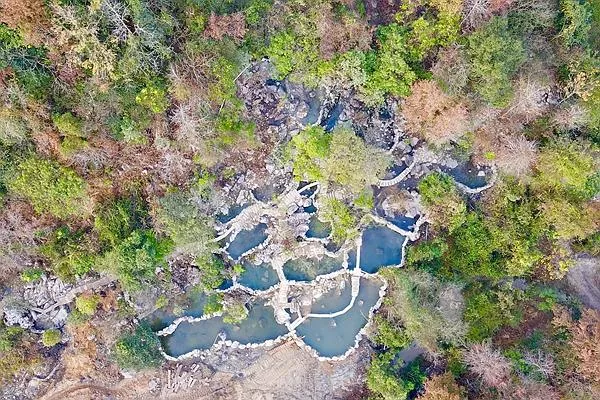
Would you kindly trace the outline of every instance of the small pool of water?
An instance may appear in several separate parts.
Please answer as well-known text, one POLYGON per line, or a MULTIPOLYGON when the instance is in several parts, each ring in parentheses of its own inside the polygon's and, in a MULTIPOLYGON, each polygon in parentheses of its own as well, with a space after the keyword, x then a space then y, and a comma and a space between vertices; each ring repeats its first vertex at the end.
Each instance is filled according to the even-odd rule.
POLYGON ((401 214, 399 214, 391 217, 387 216, 386 219, 396 226, 404 230, 409 231, 413 231, 416 223, 419 217, 411 218, 401 214))
POLYGON ((343 310, 351 301, 351 279, 347 278, 338 282, 338 286, 323 294, 323 295, 313 302, 310 312, 316 314, 331 313, 343 310))
POLYGON ((306 238, 327 238, 331 233, 332 228, 330 223, 320 221, 316 215, 314 215, 310 218, 309 225, 309 229, 306 233, 306 238))
POLYGON ((166 354, 176 357, 197 349, 209 349, 217 340, 219 333, 224 333, 227 339, 239 342, 243 344, 260 343, 288 333, 287 327, 280 325, 275 321, 273 308, 261 302, 250 306, 248 317, 237 326, 225 324, 222 317, 216 317, 192 323, 184 322, 170 335, 160 338, 166 354))
POLYGON ((399 265, 402 259, 402 247, 406 237, 395 232, 384 226, 371 226, 364 231, 362 237, 362 244, 360 258, 360 268, 364 271, 370 273, 375 273, 384 266, 399 265))
POLYGON ((217 215, 217 220, 222 223, 224 224, 230 221, 239 215, 243 209, 244 209, 248 206, 247 202, 246 204, 240 205, 234 205, 230 207, 227 213, 228 214, 221 214, 217 215))
POLYGON ((302 123, 305 125, 311 125, 317 123, 319 116, 321 104, 319 98, 315 93, 311 98, 311 94, 307 94, 306 98, 304 99, 307 103, 309 108, 306 117, 303 118, 302 123))
POLYGON ((333 258, 325 256, 320 260, 309 258, 311 259, 300 259, 290 260, 284 264, 283 269, 284 275, 288 280, 301 281, 309 281, 313 280, 318 276, 327 274, 342 269, 343 267, 341 258, 333 258))
POLYGON ((489 168, 475 166, 470 160, 469 162, 460 165, 455 168, 441 167, 441 170, 454 178, 458 182, 463 184, 472 189, 480 188, 486 185, 493 174, 489 168), (483 171, 485 175, 480 176, 479 173, 483 171))
POLYGON ((233 280, 231 279, 227 279, 223 281, 223 282, 217 289, 221 290, 225 290, 231 288, 233 285, 233 280))
POLYGON ((343 110, 343 106, 339 101, 329 112, 327 116, 321 124, 324 128, 328 132, 334 129, 338 122, 341 114, 343 110))
POLYGON ((387 169, 383 179, 388 180, 392 179, 396 177, 406 169, 408 167, 403 163, 399 164, 394 164, 389 168, 387 169))
POLYGON ((270 201, 274 199, 283 192, 285 188, 277 187, 273 185, 266 185, 252 190, 254 197, 258 200, 265 203, 270 201))
POLYGON ((258 265, 250 263, 243 263, 244 271, 237 280, 238 283, 254 290, 265 290, 277 284, 279 281, 276 271, 268 264, 262 264, 258 265))
POLYGON ((320 356, 328 357, 339 356, 343 354, 355 344, 355 337, 368 321, 369 313, 370 309, 377 303, 379 296, 380 282, 375 280, 361 278, 359 293, 354 305, 349 311, 342 315, 334 318, 309 318, 297 327, 297 334, 303 338, 304 342, 316 350, 320 356))
POLYGON ((242 254, 264 242, 267 238, 266 230, 268 225, 262 223, 250 230, 244 230, 240 231, 233 241, 229 245, 226 250, 230 257, 235 260, 239 259, 242 254))

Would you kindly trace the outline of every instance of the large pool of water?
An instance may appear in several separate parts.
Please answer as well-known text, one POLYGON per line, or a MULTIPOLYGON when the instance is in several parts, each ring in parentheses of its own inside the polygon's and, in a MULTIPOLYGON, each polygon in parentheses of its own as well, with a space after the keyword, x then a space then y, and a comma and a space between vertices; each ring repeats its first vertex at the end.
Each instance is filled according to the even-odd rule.
POLYGON ((227 339, 239 342, 243 344, 258 343, 289 333, 284 325, 276 324, 273 308, 262 303, 258 303, 251 306, 248 317, 238 325, 224 324, 222 317, 216 317, 201 321, 191 323, 185 322, 181 323, 173 333, 161 338, 164 351, 170 355, 176 357, 197 349, 209 349, 217 340, 219 333, 223 333, 227 339))
POLYGON ((266 230, 268 225, 262 223, 250 230, 244 230, 240 231, 233 241, 229 245, 226 250, 230 257, 235 260, 239 259, 242 254, 264 242, 267 238, 266 230))
POLYGON ((329 357, 338 356, 342 355, 355 344, 355 337, 368 321, 369 311, 377 302, 381 285, 379 281, 361 278, 360 283, 360 290, 354 306, 349 311, 342 315, 334 318, 309 318, 297 327, 297 334, 303 338, 304 342, 316 350, 320 356, 329 357))
POLYGON ((276 271, 268 264, 262 264, 258 265, 250 263, 244 263, 244 272, 238 277, 237 282, 253 290, 265 290, 277 284, 279 281, 276 271))
POLYGON ((289 280, 298 281, 309 281, 313 280, 318 276, 327 274, 342 269, 343 267, 341 258, 333 258, 325 256, 320 260, 309 258, 311 259, 296 259, 286 262, 283 267, 284 276, 289 280))
POLYGON ((364 271, 370 273, 376 273, 381 267, 395 265, 400 265, 402 258, 402 247, 406 237, 395 232, 384 226, 371 226, 364 231, 362 237, 362 244, 360 258, 360 268, 364 271))

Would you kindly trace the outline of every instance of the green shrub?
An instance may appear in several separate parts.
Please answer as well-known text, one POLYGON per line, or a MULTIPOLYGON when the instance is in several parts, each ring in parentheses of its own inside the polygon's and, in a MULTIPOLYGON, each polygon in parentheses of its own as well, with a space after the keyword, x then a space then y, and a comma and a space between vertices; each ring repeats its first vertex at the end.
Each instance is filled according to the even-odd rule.
POLYGON ((80 295, 76 298, 75 303, 76 307, 78 311, 85 315, 90 316, 94 315, 97 309, 98 305, 100 301, 100 297, 97 295, 93 295, 87 294, 89 295, 80 295))
POLYGON ((387 352, 382 354, 378 354, 373 357, 367 371, 367 388, 380 399, 387 400, 405 400, 410 392, 415 388, 414 383, 404 380, 399 377, 399 366, 391 364, 394 357, 394 352, 387 352))
POLYGON ((358 235, 357 222, 356 218, 352 213, 349 207, 340 200, 333 198, 328 198, 323 201, 321 206, 319 209, 319 219, 325 222, 329 222, 332 227, 332 239, 338 243, 344 243, 346 240, 354 238, 358 235))
POLYGON ((46 347, 52 347, 61 342, 61 334, 59 330, 55 329, 48 329, 43 332, 42 337, 42 344, 46 347))
POLYGON ((207 301, 203 308, 203 313, 206 315, 210 315, 219 312, 223 311, 224 306, 223 305, 223 301, 224 297, 223 293, 214 293, 207 297, 207 301))
POLYGON ((225 265, 222 259, 212 254, 199 257, 196 257, 194 263, 198 268, 201 274, 200 281, 203 288, 207 291, 216 289, 224 283, 225 279, 225 265))
POLYGON ((115 275, 126 290, 134 291, 143 289, 144 285, 155 280, 155 269, 165 265, 165 257, 172 251, 172 241, 164 239, 158 239, 152 231, 148 230, 136 230, 131 233, 131 235, 120 243, 114 248, 105 254, 103 258, 100 262, 100 266, 115 275))
POLYGON ((115 357, 120 368, 138 370, 153 368, 162 364, 163 359, 160 353, 160 343, 157 337, 147 324, 142 323, 131 333, 124 334, 116 343, 114 350, 115 357))
POLYGON ((96 259, 96 255, 89 237, 85 231, 77 231, 73 232, 67 227, 61 227, 56 230, 50 235, 49 239, 41 248, 42 253, 51 261, 52 267, 55 273, 62 278, 71 281, 76 277, 82 276, 89 272, 94 266, 96 259))
POLYGON ((224 310, 223 321, 224 323, 234 325, 239 325, 242 321, 246 319, 248 315, 248 310, 244 304, 240 302, 235 302, 237 303, 227 305, 224 310))
POLYGON ((42 269, 38 268, 28 268, 21 273, 21 280, 26 283, 30 283, 39 280, 42 276, 44 272, 42 269))
MULTIPOLYGON (((159 206, 156 211, 156 216, 157 222, 160 227, 173 241, 178 251, 191 255, 199 259, 208 259, 217 249, 219 245, 213 242, 214 234, 214 229, 209 218, 201 212, 197 205, 192 199, 193 195, 189 192, 175 191, 171 191, 159 199, 159 206)), ((195 191, 202 197, 210 196, 210 183, 205 182, 196 186, 195 191)))
POLYGON ((86 190, 85 181, 73 171, 53 161, 40 159, 35 157, 24 160, 16 167, 7 183, 10 190, 15 193, 26 198, 32 205, 37 213, 49 213, 59 218, 77 217, 81 218, 89 214, 91 200, 86 190))
POLYGON ((147 212, 141 200, 135 197, 127 199, 119 199, 109 202, 101 207, 96 213, 94 220, 94 227, 101 242, 109 247, 113 247, 125 239, 136 229, 143 228, 146 222, 147 212))
POLYGON ((404 330, 397 328, 382 316, 376 315, 374 320, 376 328, 376 332, 373 338, 374 342, 388 349, 401 350, 411 344, 411 340, 404 330))
POLYGON ((169 107, 169 103, 167 98, 166 91, 162 85, 155 84, 155 83, 150 82, 145 85, 136 97, 136 102, 142 106, 150 110, 154 113, 164 113, 167 109, 169 107))
POLYGON ((83 129, 83 125, 82 121, 71 113, 67 112, 62 114, 57 114, 52 117, 52 121, 57 129, 63 136, 72 137, 84 137, 83 129))
POLYGON ((559 36, 564 46, 568 48, 576 45, 585 47, 589 45, 589 34, 592 27, 592 13, 588 3, 575 0, 559 0, 559 6, 560 10, 558 20, 559 36))

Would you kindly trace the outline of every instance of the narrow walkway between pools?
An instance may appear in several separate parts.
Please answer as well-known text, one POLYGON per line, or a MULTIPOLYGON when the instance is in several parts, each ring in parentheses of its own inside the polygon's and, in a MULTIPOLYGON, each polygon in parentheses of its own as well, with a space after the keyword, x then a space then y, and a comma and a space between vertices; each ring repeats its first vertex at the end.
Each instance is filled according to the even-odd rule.
POLYGON ((351 299, 349 304, 343 309, 339 311, 331 313, 310 313, 305 316, 297 318, 293 323, 289 324, 288 329, 291 331, 295 331, 298 326, 308 318, 334 318, 344 314, 349 311, 353 307, 360 290, 360 279, 363 274, 360 268, 360 255, 362 244, 362 238, 359 238, 356 243, 357 247, 356 253, 357 255, 357 261, 355 266, 351 272, 351 299))

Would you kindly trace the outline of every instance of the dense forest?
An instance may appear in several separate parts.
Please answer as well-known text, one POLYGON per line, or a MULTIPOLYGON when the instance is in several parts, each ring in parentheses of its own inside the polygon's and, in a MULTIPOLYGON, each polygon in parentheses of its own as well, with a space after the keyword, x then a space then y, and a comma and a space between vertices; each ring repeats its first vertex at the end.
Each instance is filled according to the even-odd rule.
MULTIPOLYGON (((0 0, 0 313, 0 394, 8 399, 39 398, 52 382, 75 371, 99 381, 118 382, 123 372, 159 368, 166 362, 146 318, 157 309, 188 307, 190 293, 206 293, 210 299, 203 311, 221 311, 232 325, 248 315, 243 301, 215 291, 243 268, 220 253, 215 225, 224 205, 233 205, 238 185, 271 182, 278 172, 295 182, 317 182, 326 189, 319 200, 319 218, 331 225, 331 239, 340 246, 355 241, 365 218, 377 207, 376 183, 399 158, 379 144, 384 140, 363 126, 384 113, 406 134, 405 147, 425 146, 435 157, 445 155, 494 170, 498 177, 491 188, 473 195, 459 190, 449 175, 432 169, 415 186, 426 223, 418 240, 407 245, 402 267, 381 270, 389 287, 365 344, 370 350, 362 380, 346 399, 600 399, 600 0, 0 0), (269 82, 285 82, 296 90, 316 92, 329 99, 348 99, 347 124, 330 129, 318 124, 273 121, 286 112, 294 93, 264 94, 262 69, 268 68, 269 82), (41 285, 74 288, 59 298, 31 303, 41 285), (407 364, 397 359, 398 352, 415 342, 425 353, 407 364), (65 311, 42 323, 37 315, 50 309, 65 311)), ((274 239, 283 250, 293 247, 299 239, 287 230, 274 239)), ((393 197, 397 207, 407 207, 401 191, 393 197)))

